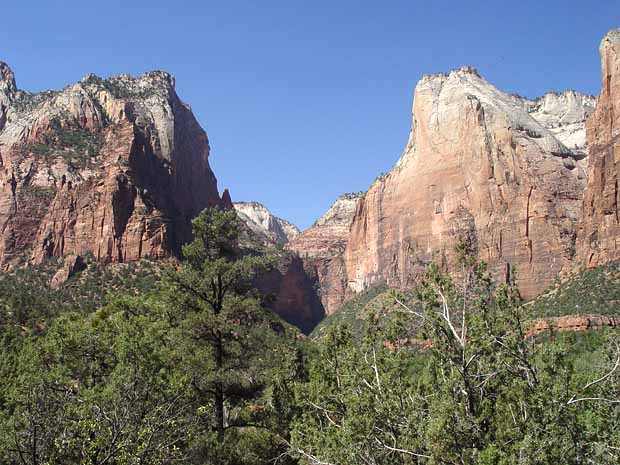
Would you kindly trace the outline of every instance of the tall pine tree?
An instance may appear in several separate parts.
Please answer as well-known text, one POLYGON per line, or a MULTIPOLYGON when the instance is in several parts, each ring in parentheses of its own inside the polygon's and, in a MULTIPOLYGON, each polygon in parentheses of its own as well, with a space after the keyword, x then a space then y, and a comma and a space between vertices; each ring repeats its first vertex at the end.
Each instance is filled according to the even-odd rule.
POLYGON ((278 450, 278 425, 274 425, 274 417, 280 417, 280 412, 276 412, 279 402, 273 398, 279 394, 277 383, 295 375, 295 346, 284 342, 283 335, 292 333, 267 310, 262 307, 260 297, 253 287, 255 277, 273 266, 274 260, 268 256, 243 253, 238 247, 240 227, 235 211, 212 208, 204 211, 193 221, 194 240, 183 248, 183 262, 168 275, 170 296, 174 305, 178 324, 177 350, 180 370, 187 379, 194 397, 203 426, 203 434, 196 438, 195 447, 197 457, 210 463, 230 463, 231 457, 239 453, 238 463, 260 463, 265 454, 270 455, 278 450))

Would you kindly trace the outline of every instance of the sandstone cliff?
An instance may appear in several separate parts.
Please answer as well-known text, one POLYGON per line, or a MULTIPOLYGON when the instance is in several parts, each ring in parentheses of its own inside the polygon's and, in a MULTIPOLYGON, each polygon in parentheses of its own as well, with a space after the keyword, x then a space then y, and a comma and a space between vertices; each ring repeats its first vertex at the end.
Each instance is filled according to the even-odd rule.
POLYGON ((234 202, 233 205, 236 210, 239 217, 249 229, 254 236, 264 244, 284 244, 289 242, 297 236, 300 232, 296 226, 289 222, 272 214, 265 206, 257 202, 234 202))
POLYGON ((181 244, 191 237, 190 220, 205 207, 226 203, 218 195, 216 180, 208 164, 209 148, 207 136, 194 117, 190 108, 177 97, 173 76, 163 72, 152 72, 136 78, 125 75, 104 79, 89 75, 78 83, 60 90, 33 94, 18 89, 12 72, 6 64, 0 62, 0 264, 5 265, 26 259, 38 262, 49 256, 93 254, 96 259, 107 261, 125 261, 148 257, 158 257, 178 252, 181 244))
POLYGON ((620 218, 618 205, 620 195, 618 186, 620 151, 620 30, 614 30, 607 34, 599 46, 602 63, 602 88, 595 111, 587 123, 587 138, 590 149, 588 175, 588 181, 583 203, 582 218, 579 230, 577 251, 580 263, 589 267, 597 266, 607 262, 620 259, 620 218))
POLYGON ((397 286, 404 283, 412 267, 412 260, 428 260, 439 253, 448 264, 454 264, 454 245, 463 238, 476 247, 479 257, 489 263, 491 271, 500 279, 516 270, 517 283, 524 297, 533 297, 549 285, 574 254, 575 231, 585 178, 576 161, 580 156, 569 149, 548 129, 533 117, 518 99, 496 89, 469 66, 448 74, 426 76, 417 85, 414 98, 412 127, 408 144, 401 158, 391 172, 377 180, 357 205, 345 253, 346 273, 350 289, 358 292, 381 280, 397 286))
POLYGON ((347 285, 348 281, 344 261, 344 252, 348 238, 350 227, 358 201, 363 195, 349 193, 339 197, 326 213, 309 228, 304 231, 287 245, 288 249, 297 253, 303 260, 306 268, 317 280, 320 285, 319 289, 321 300, 327 314, 331 314, 338 310, 343 303, 347 295, 347 285))
POLYGON ((265 305, 286 321, 300 328, 304 333, 309 334, 312 330, 325 316, 325 311, 317 292, 319 285, 316 275, 308 272, 302 259, 294 254, 285 253, 281 256, 275 269, 257 279, 257 286, 263 296, 266 296, 265 305))

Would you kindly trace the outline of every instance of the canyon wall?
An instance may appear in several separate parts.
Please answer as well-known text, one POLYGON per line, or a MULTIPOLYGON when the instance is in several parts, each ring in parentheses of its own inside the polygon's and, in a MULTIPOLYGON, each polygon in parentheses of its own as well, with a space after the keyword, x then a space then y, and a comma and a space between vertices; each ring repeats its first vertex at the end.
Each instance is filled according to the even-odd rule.
POLYGON ((393 286, 405 285, 414 262, 429 260, 434 257, 454 266, 456 244, 464 239, 471 243, 496 277, 502 279, 514 272, 521 294, 529 299, 547 287, 569 263, 574 253, 576 229, 586 174, 578 162, 584 154, 574 152, 560 141, 554 132, 536 119, 521 99, 497 90, 469 66, 449 73, 425 76, 415 88, 412 127, 407 147, 395 167, 386 175, 378 179, 358 203, 351 226, 344 257, 349 288, 356 293, 381 280, 393 286))
POLYGON ((209 166, 209 145, 207 136, 194 117, 190 108, 179 99, 175 91, 173 76, 163 72, 152 72, 136 78, 125 75, 104 79, 91 75, 65 89, 32 94, 18 89, 12 72, 6 64, 0 62, 0 263, 5 266, 26 261, 39 262, 51 256, 92 254, 99 261, 124 261, 179 253, 180 245, 191 238, 191 219, 205 207, 225 204, 218 194, 216 179, 209 166))
MULTIPOLYGON (((239 202, 234 205, 247 230, 248 239, 264 246, 283 245, 289 252, 274 272, 259 283, 265 294, 272 294, 271 305, 277 313, 307 331, 326 314, 335 313, 350 296, 381 282, 395 287, 406 286, 417 263, 435 259, 454 267, 456 244, 466 240, 499 280, 514 276, 524 298, 534 298, 566 270, 581 266, 594 267, 620 258, 620 228, 617 150, 620 144, 620 31, 612 31, 601 41, 602 89, 599 99, 573 91, 546 94, 534 100, 498 90, 470 67, 424 77, 415 88, 410 137, 403 153, 391 172, 376 179, 367 192, 340 196, 325 215, 303 233, 256 202, 239 202)), ((91 75, 65 89, 34 94, 18 89, 11 68, 0 62, 0 266, 5 268, 58 256, 92 256, 101 261, 125 261, 175 255, 191 236, 191 218, 208 206, 234 207, 227 190, 219 197, 216 178, 209 166, 209 141, 189 108, 177 97, 173 76, 163 72, 152 72, 136 78, 125 75, 104 79, 91 75)))
POLYGON ((587 123, 587 138, 590 149, 588 168, 588 182, 584 197, 581 219, 577 243, 579 263, 588 267, 594 267, 610 261, 620 260, 620 223, 618 206, 620 194, 618 187, 620 164, 620 30, 613 30, 601 41, 600 50, 602 65, 602 88, 595 111, 587 123))
POLYGON ((348 239, 350 228, 355 212, 358 200, 362 197, 361 193, 349 193, 338 197, 330 209, 309 228, 293 239, 286 247, 297 254, 303 259, 304 265, 310 275, 314 276, 318 284, 319 295, 326 314, 332 314, 338 310, 350 293, 348 289, 348 281, 344 259, 344 253, 348 239))

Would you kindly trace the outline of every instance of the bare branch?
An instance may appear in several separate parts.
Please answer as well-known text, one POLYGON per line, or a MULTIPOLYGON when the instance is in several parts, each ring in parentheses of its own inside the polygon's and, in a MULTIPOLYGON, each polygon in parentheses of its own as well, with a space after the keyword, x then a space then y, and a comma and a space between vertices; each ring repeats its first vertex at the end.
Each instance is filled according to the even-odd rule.
POLYGON ((390 446, 376 437, 374 438, 377 443, 384 448, 393 452, 403 453, 412 456, 431 459, 433 457, 427 455, 416 453, 408 450, 390 446))
POLYGON ((422 320, 426 320, 424 314, 415 311, 401 301, 396 297, 394 299, 396 303, 400 305, 406 312, 414 315, 422 319, 422 320))
MULTIPOLYGON (((616 345, 618 356, 614 365, 612 369, 607 373, 601 377, 585 385, 582 389, 582 391, 585 391, 591 387, 598 384, 603 382, 609 378, 620 366, 620 348, 616 342, 616 345)), ((567 403, 568 406, 577 402, 586 401, 590 401, 594 400, 607 402, 612 403, 620 403, 620 400, 615 400, 597 397, 590 397, 576 398, 575 394, 567 403)))

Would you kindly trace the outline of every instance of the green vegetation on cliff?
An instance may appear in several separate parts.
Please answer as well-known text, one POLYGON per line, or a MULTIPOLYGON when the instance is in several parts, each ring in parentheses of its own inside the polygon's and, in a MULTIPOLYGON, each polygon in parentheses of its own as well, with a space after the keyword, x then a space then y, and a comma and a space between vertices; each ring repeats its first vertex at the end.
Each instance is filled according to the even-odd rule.
POLYGON ((24 145, 21 149, 23 153, 31 153, 38 156, 45 157, 59 156, 80 166, 85 166, 89 164, 91 160, 99 155, 104 143, 104 138, 101 133, 89 131, 78 127, 66 127, 62 125, 59 119, 53 119, 50 123, 50 129, 48 133, 42 135, 40 141, 24 145))
POLYGON ((353 297, 349 300, 335 313, 325 318, 315 327, 310 336, 313 338, 319 338, 326 333, 327 328, 343 324, 346 324, 356 332, 363 327, 363 321, 365 317, 365 307, 375 298, 386 292, 389 288, 384 284, 378 284, 353 297))
POLYGON ((620 315, 620 262, 614 262, 592 269, 588 269, 573 273, 559 281, 545 293, 526 305, 529 313, 537 317, 549 317, 576 314, 589 314, 620 315))

